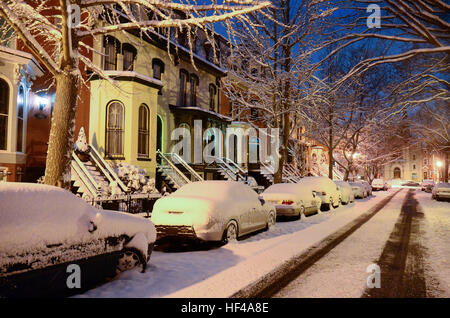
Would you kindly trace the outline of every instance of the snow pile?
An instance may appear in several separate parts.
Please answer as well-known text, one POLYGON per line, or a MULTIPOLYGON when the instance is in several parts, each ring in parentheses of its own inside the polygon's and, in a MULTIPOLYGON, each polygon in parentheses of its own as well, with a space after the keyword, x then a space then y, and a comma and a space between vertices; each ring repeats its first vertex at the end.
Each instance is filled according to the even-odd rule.
MULTIPOLYGON (((135 165, 133 165, 123 162, 118 162, 114 167, 114 169, 119 178, 131 191, 131 193, 153 193, 157 192, 155 185, 155 179, 147 177, 147 173, 145 169, 142 169, 135 165)), ((113 194, 119 190, 116 183, 111 183, 109 193, 113 194)))
POLYGON ((88 153, 89 151, 89 145, 88 147, 87 139, 85 134, 84 127, 81 127, 78 136, 77 141, 76 141, 74 146, 76 151, 80 153, 88 153))

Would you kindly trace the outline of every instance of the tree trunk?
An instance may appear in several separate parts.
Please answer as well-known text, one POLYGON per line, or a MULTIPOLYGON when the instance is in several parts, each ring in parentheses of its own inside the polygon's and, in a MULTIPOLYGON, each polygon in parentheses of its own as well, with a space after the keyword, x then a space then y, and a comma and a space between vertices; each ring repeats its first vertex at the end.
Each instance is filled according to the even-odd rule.
POLYGON ((76 72, 66 72, 56 76, 56 92, 54 108, 51 123, 51 128, 49 140, 49 144, 46 162, 45 178, 44 180, 45 184, 61 187, 68 189, 70 188, 71 161, 74 139, 75 119, 79 81, 76 72))
POLYGON ((449 183, 448 182, 448 175, 449 165, 448 154, 444 152, 444 157, 443 174, 443 182, 449 183))
MULTIPOLYGON (((332 181, 333 179, 333 169, 334 163, 333 154, 333 150, 330 146, 328 149, 329 161, 329 177, 332 181)), ((331 145, 332 143, 332 136, 330 139, 331 145)))

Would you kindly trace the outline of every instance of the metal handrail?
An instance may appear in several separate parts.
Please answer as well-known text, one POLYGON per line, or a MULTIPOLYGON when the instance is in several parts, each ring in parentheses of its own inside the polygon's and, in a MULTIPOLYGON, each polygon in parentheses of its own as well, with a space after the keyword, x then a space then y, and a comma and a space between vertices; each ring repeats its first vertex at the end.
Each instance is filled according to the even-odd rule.
POLYGON ((227 161, 236 168, 247 178, 248 176, 248 172, 242 169, 237 163, 230 159, 226 157, 224 157, 225 161, 227 161))
POLYGON ((108 171, 112 177, 122 189, 123 191, 127 193, 130 192, 129 188, 123 183, 117 175, 112 168, 101 156, 95 148, 89 145, 89 149, 94 153, 103 165, 108 171))
POLYGON ((157 154, 163 158, 176 173, 183 179, 188 183, 191 183, 191 181, 168 159, 163 153, 158 150, 157 153, 157 154))
POLYGON ((96 188, 98 192, 101 188, 92 176, 88 171, 76 154, 73 152, 72 151, 72 156, 78 166, 88 178, 89 180, 95 188, 96 188))
POLYGON ((244 177, 237 172, 228 164, 221 158, 217 157, 215 157, 216 162, 225 166, 228 171, 232 171, 230 172, 233 173, 236 178, 236 180, 237 182, 239 178, 243 180, 244 182, 248 178, 244 177))
POLYGON ((82 165, 81 166, 79 161, 76 160, 71 162, 72 167, 78 175, 80 180, 86 188, 94 197, 97 196, 100 189, 96 182, 95 181, 82 165), (91 183, 87 182, 86 177, 90 182, 91 183))
POLYGON ((193 175, 197 182, 198 181, 204 181, 204 179, 188 164, 177 154, 175 153, 169 153, 170 156, 176 158, 177 161, 191 173, 191 175, 193 175))

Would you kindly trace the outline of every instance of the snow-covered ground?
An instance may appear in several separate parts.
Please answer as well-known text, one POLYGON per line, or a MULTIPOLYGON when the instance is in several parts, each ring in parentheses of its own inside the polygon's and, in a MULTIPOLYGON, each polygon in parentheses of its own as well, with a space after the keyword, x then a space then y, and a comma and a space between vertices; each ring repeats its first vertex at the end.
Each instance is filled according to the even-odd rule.
POLYGON ((394 197, 384 208, 326 255, 307 270, 298 278, 293 281, 274 297, 304 298, 307 297, 334 297, 351 297, 356 298, 361 297, 366 287, 366 283, 367 277, 371 274, 366 271, 368 266, 377 262, 399 216, 402 204, 407 193, 406 189, 394 197))
POLYGON ((446 297, 450 297, 450 202, 441 202, 431 199, 431 193, 422 192, 420 189, 415 193, 425 217, 425 239, 422 241, 426 248, 425 263, 426 261, 426 270, 427 286, 433 286, 439 294, 430 296, 446 297))
POLYGON ((228 244, 222 247, 204 251, 172 252, 173 253, 154 251, 146 272, 143 274, 136 270, 123 273, 112 281, 76 297, 224 297, 228 297, 260 278, 293 257, 302 253, 308 248, 347 224, 368 210, 395 190, 385 192, 376 192, 373 196, 333 210, 308 217, 299 221, 281 222, 277 223, 270 231, 257 234, 240 241, 228 244))

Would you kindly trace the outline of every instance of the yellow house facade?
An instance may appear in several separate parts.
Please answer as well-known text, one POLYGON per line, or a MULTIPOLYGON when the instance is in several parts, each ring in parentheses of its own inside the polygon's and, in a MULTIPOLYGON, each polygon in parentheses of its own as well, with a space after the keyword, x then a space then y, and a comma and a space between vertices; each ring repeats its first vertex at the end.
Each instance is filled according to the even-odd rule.
POLYGON ((93 63, 116 83, 97 75, 91 78, 89 133, 89 142, 111 163, 122 161, 144 168, 150 177, 155 177, 157 164, 156 151, 169 152, 176 141, 171 140, 171 132, 180 125, 193 129, 195 120, 200 119, 204 122, 203 129, 207 128, 211 120, 221 123, 225 120, 219 113, 219 86, 220 78, 226 75, 226 71, 213 63, 201 34, 197 37, 194 52, 194 65, 188 50, 180 45, 171 42, 168 54, 167 39, 156 33, 141 39, 138 34, 120 32, 104 36, 96 36, 93 49, 105 55, 94 54, 93 63))

